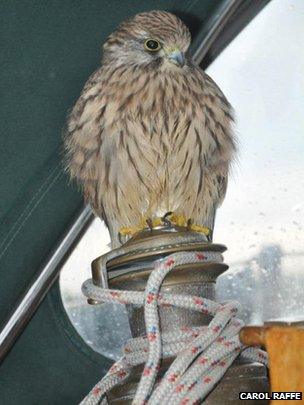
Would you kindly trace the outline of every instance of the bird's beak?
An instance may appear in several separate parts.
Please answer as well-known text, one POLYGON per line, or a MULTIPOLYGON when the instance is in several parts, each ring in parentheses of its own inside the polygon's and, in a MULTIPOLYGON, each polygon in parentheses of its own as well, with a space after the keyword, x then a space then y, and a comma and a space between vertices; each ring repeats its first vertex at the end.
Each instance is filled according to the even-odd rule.
POLYGON ((183 52, 176 48, 175 49, 168 53, 168 59, 173 63, 181 67, 183 67, 185 63, 185 56, 183 52))

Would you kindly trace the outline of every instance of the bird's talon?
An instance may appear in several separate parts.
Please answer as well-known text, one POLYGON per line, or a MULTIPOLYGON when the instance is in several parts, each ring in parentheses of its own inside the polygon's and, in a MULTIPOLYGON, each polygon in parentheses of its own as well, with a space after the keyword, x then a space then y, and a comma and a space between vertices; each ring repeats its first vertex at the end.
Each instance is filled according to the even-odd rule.
POLYGON ((120 244, 122 245, 123 243, 122 239, 122 235, 121 232, 118 232, 118 239, 120 244))
POLYGON ((166 213, 161 219, 163 223, 167 226, 171 227, 172 225, 171 221, 167 218, 169 217, 174 213, 170 211, 166 213))
POLYGON ((147 224, 149 229, 152 231, 153 229, 153 223, 151 219, 152 218, 147 218, 146 221, 147 224))

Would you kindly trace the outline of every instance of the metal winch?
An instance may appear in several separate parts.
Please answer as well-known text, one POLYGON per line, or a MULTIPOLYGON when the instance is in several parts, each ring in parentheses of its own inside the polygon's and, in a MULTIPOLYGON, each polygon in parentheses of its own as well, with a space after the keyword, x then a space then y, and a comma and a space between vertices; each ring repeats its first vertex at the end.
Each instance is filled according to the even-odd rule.
MULTIPOLYGON (((181 227, 168 223, 152 229, 145 229, 139 232, 120 247, 92 261, 92 275, 94 284, 104 288, 112 288, 117 290, 144 291, 148 277, 153 269, 155 260, 162 258, 177 252, 200 251, 223 253, 226 249, 224 245, 213 243, 204 234, 192 231, 185 227, 181 227)), ((248 392, 264 392, 268 391, 267 369, 264 365, 241 359, 237 359, 228 370, 220 382, 203 402, 209 405, 240 404, 239 393, 243 391, 248 392)), ((215 300, 215 285, 217 277, 227 270, 228 266, 223 263, 204 263, 186 264, 177 267, 168 274, 162 285, 161 292, 200 296, 208 299, 215 300)), ((209 324, 211 317, 202 313, 174 307, 159 307, 160 324, 162 333, 172 332, 175 328, 200 326, 209 324)), ((132 400, 143 369, 143 365, 135 367, 127 380, 120 385, 114 387, 107 395, 108 403, 113 404, 130 404, 132 400)), ((144 336, 146 332, 143 308, 127 305, 130 327, 133 338, 144 336)), ((163 360, 159 375, 160 379, 174 359, 167 358, 163 360)), ((97 301, 89 300, 89 304, 97 304, 97 301)), ((268 402, 259 400, 258 404, 265 404, 268 402)))

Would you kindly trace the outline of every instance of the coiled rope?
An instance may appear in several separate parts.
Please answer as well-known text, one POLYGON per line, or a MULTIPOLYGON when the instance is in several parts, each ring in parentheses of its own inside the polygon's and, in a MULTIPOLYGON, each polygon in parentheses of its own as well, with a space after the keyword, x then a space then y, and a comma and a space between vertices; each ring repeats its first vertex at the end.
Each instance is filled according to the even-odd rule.
POLYGON ((132 339, 123 347, 124 356, 114 364, 103 379, 99 381, 80 404, 87 405, 107 404, 106 393, 117 384, 122 383, 130 374, 134 366, 145 363, 142 375, 133 401, 133 405, 157 405, 165 403, 169 405, 182 405, 197 404, 204 399, 222 377, 238 355, 267 365, 267 354, 259 349, 246 347, 239 341, 239 332, 245 323, 236 317, 240 307, 238 302, 234 301, 219 303, 196 296, 164 293, 160 293, 160 289, 165 277, 171 270, 180 265, 201 262, 223 262, 222 254, 215 252, 178 252, 155 262, 155 266, 148 280, 145 292, 128 291, 103 289, 93 284, 92 280, 87 280, 83 285, 82 290, 85 296, 92 299, 105 302, 117 302, 125 304, 132 304, 144 306, 145 321, 147 334, 143 337, 132 339), (167 334, 161 334, 158 310, 158 306, 173 306, 198 311, 214 317, 207 326, 180 329, 167 334), (155 384, 156 379, 162 358, 177 356, 160 382, 155 384))

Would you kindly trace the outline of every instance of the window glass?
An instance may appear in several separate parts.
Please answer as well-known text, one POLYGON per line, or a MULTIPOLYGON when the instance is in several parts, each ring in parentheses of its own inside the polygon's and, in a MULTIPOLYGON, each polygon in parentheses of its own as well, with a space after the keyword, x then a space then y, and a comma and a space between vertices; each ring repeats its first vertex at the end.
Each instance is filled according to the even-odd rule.
POLYGON ((243 303, 245 320, 250 323, 260 323, 266 320, 304 318, 304 296, 303 292, 304 278, 304 131, 304 54, 303 49, 304 27, 304 2, 300 0, 274 0, 258 15, 209 67, 208 73, 220 86, 234 107, 236 114, 236 131, 239 141, 239 157, 229 184, 227 196, 217 215, 214 239, 227 245, 226 261, 231 269, 219 279, 217 285, 219 298, 236 298, 243 303))
POLYGON ((121 355, 121 348, 126 339, 131 337, 127 315, 124 305, 108 303, 100 305, 88 305, 86 298, 82 295, 81 286, 86 279, 91 278, 91 262, 96 258, 109 251, 110 238, 107 229, 100 219, 96 218, 90 226, 62 268, 60 276, 60 287, 63 304, 70 319, 79 334, 90 347, 109 358, 118 359, 121 355))
MULTIPOLYGON (((302 0, 273 0, 234 40, 206 71, 216 81, 232 104, 236 113, 236 131, 239 141, 239 155, 229 183, 227 195, 222 207, 218 210, 213 241, 225 244, 228 248, 224 259, 231 268, 217 281, 217 294, 219 300, 236 299, 243 305, 242 316, 247 323, 256 324, 275 319, 296 321, 304 318, 304 233, 304 135, 303 131, 304 117, 304 80, 303 25, 304 4, 302 0)), ((119 358, 121 345, 130 333, 124 306, 118 305, 89 306, 81 293, 81 283, 90 276, 90 262, 108 250, 109 237, 106 228, 97 218, 77 246, 61 272, 60 284, 64 306, 73 324, 86 343, 95 350, 111 358, 119 358)))

